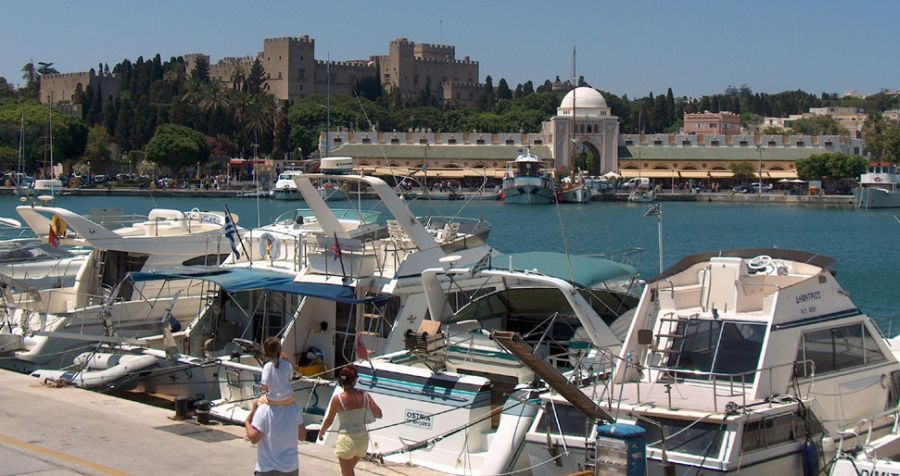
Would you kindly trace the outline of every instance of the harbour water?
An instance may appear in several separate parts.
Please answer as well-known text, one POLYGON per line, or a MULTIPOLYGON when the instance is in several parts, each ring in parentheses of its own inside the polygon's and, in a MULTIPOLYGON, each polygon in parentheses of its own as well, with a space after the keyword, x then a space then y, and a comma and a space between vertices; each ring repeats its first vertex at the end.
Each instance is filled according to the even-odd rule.
MULTIPOLYGON (((838 261, 836 269, 841 283, 862 310, 877 320, 885 331, 900 332, 900 319, 895 330, 890 320, 900 316, 896 301, 900 295, 900 224, 893 218, 897 211, 885 210, 858 211, 850 209, 764 204, 736 204, 672 202, 663 204, 665 265, 670 266, 686 255, 722 249, 771 247, 797 249, 831 256, 838 261)), ((643 277, 650 277, 658 272, 657 220, 643 217, 649 205, 614 202, 596 202, 580 205, 521 206, 491 201, 473 201, 464 205, 458 201, 417 201, 412 203, 412 210, 419 215, 459 216, 484 219, 494 224, 489 243, 501 252, 548 251, 568 251, 573 254, 612 254, 632 246, 646 249, 637 265, 643 277)), ((240 225, 247 228, 269 223, 283 211, 304 207, 304 202, 244 199, 161 197, 86 197, 64 196, 55 205, 85 214, 96 208, 116 208, 127 214, 146 214, 151 208, 222 210, 226 202, 234 214, 240 215, 240 225)), ((377 201, 365 200, 361 202, 331 202, 333 207, 382 210, 377 201)), ((0 216, 18 218, 15 208, 18 204, 14 197, 1 197, 0 216)))

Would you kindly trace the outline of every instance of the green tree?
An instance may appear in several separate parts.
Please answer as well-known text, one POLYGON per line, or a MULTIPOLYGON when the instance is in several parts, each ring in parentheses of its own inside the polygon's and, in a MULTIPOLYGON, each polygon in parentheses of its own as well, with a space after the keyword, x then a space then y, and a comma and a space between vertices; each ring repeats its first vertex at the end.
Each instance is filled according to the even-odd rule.
POLYGON ((847 133, 833 117, 829 116, 816 116, 816 117, 794 120, 791 127, 796 134, 811 135, 846 135, 847 133))
POLYGON ((746 183, 751 180, 756 178, 756 174, 757 172, 753 165, 748 162, 743 161, 734 163, 730 166, 734 179, 737 181, 746 183))
POLYGON ((512 100, 512 92, 509 87, 505 79, 506 78, 501 78, 498 84, 497 91, 496 95, 498 99, 505 100, 512 100))
POLYGON ((5 77, 0 76, 0 99, 5 98, 11 98, 15 97, 16 92, 12 85, 7 81, 5 77))
POLYGON ((144 149, 146 159, 161 165, 170 167, 176 172, 187 166, 193 165, 199 162, 205 163, 209 155, 208 143, 205 135, 197 131, 187 127, 175 124, 162 124, 157 128, 155 133, 144 149))
POLYGON ((767 126, 761 130, 761 134, 766 135, 783 135, 786 133, 785 130, 779 127, 775 126, 767 126))
POLYGON ((812 155, 807 158, 796 161, 796 166, 797 174, 801 179, 808 180, 818 180, 829 175, 826 153, 819 155, 812 155))
POLYGON ((202 56, 198 56, 195 62, 194 67, 190 73, 190 81, 198 83, 209 83, 210 81, 208 60, 202 56))
POLYGON ((258 95, 264 92, 265 81, 266 73, 258 57, 253 61, 246 83, 246 92, 252 95, 258 95))
POLYGON ((85 158, 93 162, 98 165, 107 161, 109 157, 110 136, 104 126, 97 125, 91 127, 88 131, 87 142, 85 150, 85 158))

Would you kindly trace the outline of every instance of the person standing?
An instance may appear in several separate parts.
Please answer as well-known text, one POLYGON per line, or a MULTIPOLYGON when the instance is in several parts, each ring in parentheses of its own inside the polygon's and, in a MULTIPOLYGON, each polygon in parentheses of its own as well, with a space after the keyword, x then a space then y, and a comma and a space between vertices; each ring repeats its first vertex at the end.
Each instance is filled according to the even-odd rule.
POLYGON ((299 476, 298 440, 303 441, 306 437, 306 431, 300 410, 295 404, 283 406, 261 405, 252 411, 245 421, 245 427, 247 438, 250 442, 257 445, 257 459, 254 475, 259 476, 299 476))
POLYGON ((352 366, 341 368, 338 379, 343 391, 332 397, 327 414, 319 432, 319 439, 323 440, 336 415, 340 414, 338 436, 335 448, 335 452, 340 464, 342 476, 355 476, 355 467, 368 448, 367 412, 371 411, 375 418, 382 418, 382 411, 366 392, 361 391, 355 388, 358 377, 357 369, 352 366))

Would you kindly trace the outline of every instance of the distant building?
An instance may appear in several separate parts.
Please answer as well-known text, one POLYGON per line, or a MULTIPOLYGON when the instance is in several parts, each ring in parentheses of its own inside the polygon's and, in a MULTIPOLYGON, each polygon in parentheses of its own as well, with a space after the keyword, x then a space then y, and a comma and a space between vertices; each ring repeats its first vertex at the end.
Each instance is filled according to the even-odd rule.
MULTIPOLYGON (((315 40, 305 35, 296 37, 266 38, 262 50, 254 56, 226 57, 212 64, 209 56, 201 53, 183 54, 187 72, 191 73, 200 57, 209 63, 210 77, 231 86, 238 75, 248 76, 255 58, 259 60, 266 73, 264 88, 278 99, 292 101, 314 95, 325 95, 329 89, 334 95, 350 95, 359 81, 365 79, 377 80, 388 92, 395 92, 405 99, 414 99, 426 92, 437 102, 451 102, 461 105, 473 105, 481 93, 479 78, 479 63, 466 57, 460 60, 455 58, 455 47, 450 45, 418 44, 402 37, 389 43, 387 55, 371 56, 367 59, 336 61, 315 59, 315 40)), ((48 103, 52 95, 54 102, 68 101, 74 104, 75 91, 80 83, 83 92, 89 86, 103 91, 104 102, 115 99, 122 88, 115 76, 84 72, 42 76, 41 85, 41 102, 48 103)))
MULTIPOLYGON (((556 170, 580 168, 595 176, 618 168, 619 132, 618 117, 612 115, 604 97, 593 88, 582 87, 566 93, 554 117, 544 122, 540 133, 509 132, 501 133, 459 132, 435 132, 428 130, 415 130, 371 133, 367 131, 333 131, 328 136, 331 155, 353 157, 356 170, 369 174, 383 176, 427 175, 429 180, 442 178, 469 179, 475 182, 484 178, 498 179, 504 176, 506 163, 514 160, 522 149, 527 148, 543 160, 548 167, 556 170)), ((321 133, 318 150, 325 151, 326 135, 321 133)))
POLYGON ((741 120, 739 115, 731 112, 721 112, 715 113, 708 111, 701 113, 685 113, 683 118, 685 134, 721 134, 728 135, 739 134, 741 131, 741 120))
POLYGON ((89 88, 93 89, 93 94, 99 94, 103 105, 118 98, 121 91, 121 81, 116 75, 102 72, 98 73, 92 69, 88 72, 49 74, 40 77, 40 101, 45 104, 52 103, 56 104, 68 103, 69 111, 75 114, 81 114, 81 95, 86 94, 89 88))

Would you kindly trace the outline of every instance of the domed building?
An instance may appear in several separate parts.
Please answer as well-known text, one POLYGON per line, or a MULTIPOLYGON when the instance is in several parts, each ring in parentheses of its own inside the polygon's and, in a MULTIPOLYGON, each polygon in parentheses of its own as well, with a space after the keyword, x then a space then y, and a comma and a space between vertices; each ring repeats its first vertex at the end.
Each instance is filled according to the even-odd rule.
MULTIPOLYGON (((590 87, 580 87, 568 92, 562 100, 555 116, 543 123, 541 133, 512 132, 492 133, 472 132, 436 132, 418 129, 384 132, 338 130, 328 134, 330 155, 353 157, 355 169, 363 173, 379 176, 427 175, 428 180, 458 179, 475 184, 486 178, 499 179, 504 176, 506 163, 514 160, 521 150, 526 148, 542 159, 548 168, 569 170, 580 169, 591 175, 599 175, 618 168, 617 159, 619 126, 617 117, 613 116, 602 94, 590 87)), ((320 135, 319 151, 325 151, 325 132, 320 135)))
POLYGON ((599 175, 608 171, 617 169, 617 157, 619 126, 618 117, 612 115, 604 97, 595 89, 588 87, 579 87, 570 91, 565 95, 555 116, 543 124, 542 134, 549 139, 553 153, 555 168, 580 169, 592 175, 599 175))

